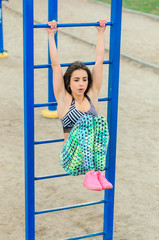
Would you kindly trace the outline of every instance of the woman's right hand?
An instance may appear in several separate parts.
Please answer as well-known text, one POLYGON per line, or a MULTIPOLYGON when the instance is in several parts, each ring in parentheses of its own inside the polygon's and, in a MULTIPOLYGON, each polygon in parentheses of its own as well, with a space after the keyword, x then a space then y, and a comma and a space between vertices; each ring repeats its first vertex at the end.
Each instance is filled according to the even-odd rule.
POLYGON ((46 23, 51 27, 47 28, 47 30, 49 35, 52 34, 54 35, 56 33, 57 29, 57 22, 55 21, 50 21, 46 23))
POLYGON ((100 26, 98 26, 95 28, 99 31, 97 32, 104 32, 106 28, 106 25, 107 21, 105 20, 100 20, 96 21, 98 22, 100 26))

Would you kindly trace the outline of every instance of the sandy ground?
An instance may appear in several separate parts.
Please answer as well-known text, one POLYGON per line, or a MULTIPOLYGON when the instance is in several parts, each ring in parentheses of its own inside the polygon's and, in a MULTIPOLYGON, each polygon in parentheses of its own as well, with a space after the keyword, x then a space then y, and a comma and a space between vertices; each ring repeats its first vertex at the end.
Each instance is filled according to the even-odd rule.
MULTIPOLYGON (((117 157, 114 226, 114 240, 159 240, 159 166, 158 162, 159 148, 158 142, 159 136, 158 126, 159 120, 159 81, 158 72, 121 58, 119 102, 117 157)), ((1 185, 0 191, 1 205, 0 215, 1 231, 0 240, 25 240, 24 207, 24 166, 23 121, 23 47, 22 16, 3 6, 4 34, 4 44, 9 53, 9 58, 0 60, 0 98, 1 102, 0 115, 0 139, 1 149, 0 153, 1 185)), ((90 207, 47 214, 36 216, 36 240, 55 240, 102 231, 103 211, 103 206, 90 207)), ((150 18, 130 13, 123 12, 122 33, 121 51, 126 54, 157 65, 159 64, 159 47, 158 43, 159 35, 158 29, 159 22, 150 18)), ((35 185, 36 191, 36 210, 58 207, 103 199, 103 193, 90 192, 84 189, 81 185, 83 177, 67 177, 54 180, 37 181, 35 185)), ((89 22, 104 18, 109 20, 110 12, 109 7, 86 0, 71 0, 67 1, 59 0, 59 22, 89 22)), ((95 48, 81 41, 72 38, 61 32, 59 32, 59 53, 61 62, 70 62, 78 59, 82 61, 94 61, 95 48)), ((63 143, 35 146, 35 175, 40 176, 64 172, 57 160, 63 143)), ((63 134, 60 119, 46 119, 41 116, 41 109, 35 109, 35 140, 62 138, 63 134)), ((43 29, 35 30, 35 64, 47 63, 47 32, 43 29)), ((47 102, 47 70, 35 70, 35 103, 47 102)), ((96 30, 92 28, 65 29, 63 30, 95 43, 96 39, 96 30)), ((46 1, 38 0, 35 4, 35 19, 44 23, 47 21, 47 6, 46 1)), ((4 4, 22 13, 21 0, 15 1, 11 0, 4 4)), ((103 86, 101 92, 101 97, 107 96, 107 77, 108 67, 105 65, 103 86)), ((106 117, 106 103, 100 103, 100 114, 106 117)), ((106 32, 106 45, 108 48, 109 36, 109 27, 106 32)), ((106 50, 105 59, 109 58, 106 50)), ((91 238, 99 240, 103 237, 91 238)))

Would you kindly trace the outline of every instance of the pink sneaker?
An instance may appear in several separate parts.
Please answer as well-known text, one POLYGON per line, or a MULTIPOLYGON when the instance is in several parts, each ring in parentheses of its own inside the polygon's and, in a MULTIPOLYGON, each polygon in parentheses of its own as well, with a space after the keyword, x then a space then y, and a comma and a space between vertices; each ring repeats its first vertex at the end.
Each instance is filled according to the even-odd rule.
POLYGON ((98 179, 101 185, 103 190, 108 189, 112 189, 113 187, 113 185, 105 178, 105 174, 104 171, 99 171, 98 174, 98 179))
POLYGON ((94 171, 90 171, 92 172, 86 174, 83 182, 83 186, 89 190, 100 191, 102 190, 102 187, 98 180, 98 173, 94 171))

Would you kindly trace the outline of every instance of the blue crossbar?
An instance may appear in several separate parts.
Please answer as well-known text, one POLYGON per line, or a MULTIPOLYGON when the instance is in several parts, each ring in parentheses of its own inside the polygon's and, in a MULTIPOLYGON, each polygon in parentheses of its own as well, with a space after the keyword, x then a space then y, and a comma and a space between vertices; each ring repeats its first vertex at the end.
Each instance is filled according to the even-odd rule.
POLYGON ((86 203, 83 203, 75 205, 58 208, 56 208, 45 210, 39 211, 35 211, 35 215, 47 213, 52 212, 62 211, 65 210, 78 208, 83 207, 95 205, 102 204, 106 203, 106 201, 104 200, 102 200, 100 201, 86 203))
MULTIPOLYGON (((54 175, 45 176, 39 177, 34 177, 34 178, 35 181, 39 180, 43 180, 47 179, 56 178, 60 177, 71 176, 70 174, 56 174, 54 175)), ((109 170, 109 168, 107 167, 105 167, 104 170, 109 170)))
POLYGON ((72 240, 81 239, 93 237, 98 236, 105 235, 105 233, 103 232, 98 232, 100 233, 95 233, 81 236, 77 237, 70 238, 64 239, 62 240, 72 240))
POLYGON ((48 103, 34 104, 34 108, 40 107, 53 106, 57 106, 57 102, 50 102, 48 103))
POLYGON ((36 141, 35 140, 34 145, 46 144, 49 143, 62 142, 65 140, 63 139, 52 139, 54 140, 50 140, 36 141))
POLYGON ((34 177, 35 182, 37 180, 43 180, 48 179, 61 177, 70 176, 70 174, 58 174, 54 175, 46 176, 38 177, 34 177))
MULTIPOLYGON (((40 107, 51 106, 56 106, 57 104, 57 102, 52 102, 48 103, 44 103, 38 104, 34 104, 34 108, 40 107)), ((109 101, 112 99, 110 98, 99 98, 98 101, 101 102, 105 101, 109 101)))
MULTIPOLYGON (((57 26, 58 28, 63 27, 86 27, 95 26, 99 26, 99 23, 97 22, 93 22, 91 23, 69 23, 57 24, 57 26)), ((47 24, 34 24, 33 27, 36 28, 49 28, 49 25, 47 24)), ((113 25, 113 23, 111 22, 107 22, 106 25, 107 26, 113 25)))
MULTIPOLYGON (((51 64, 45 64, 43 65, 34 65, 34 69, 38 69, 41 68, 39 69, 44 68, 51 68, 51 64)), ((67 67, 71 65, 73 63, 64 63, 59 65, 62 67, 67 67)), ((95 65, 95 61, 91 61, 93 62, 82 62, 86 65, 95 65)), ((103 64, 110 64, 113 62, 111 61, 106 60, 108 61, 103 61, 103 64)))

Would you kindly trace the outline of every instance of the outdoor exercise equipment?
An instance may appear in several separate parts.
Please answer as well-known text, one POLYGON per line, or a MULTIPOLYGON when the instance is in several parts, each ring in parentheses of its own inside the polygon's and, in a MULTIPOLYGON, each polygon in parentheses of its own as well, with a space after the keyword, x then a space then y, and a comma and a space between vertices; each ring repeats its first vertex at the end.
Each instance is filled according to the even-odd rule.
MULTIPOLYGON (((45 24, 39 25, 34 25, 33 10, 33 0, 23 0, 23 12, 24 60, 24 129, 25 151, 25 218, 26 240, 35 240, 35 215, 72 209, 100 204, 104 205, 103 231, 82 236, 72 237, 67 239, 81 239, 99 236, 103 236, 103 240, 113 240, 113 227, 114 205, 115 177, 116 155, 117 122, 118 102, 119 69, 120 55, 120 46, 121 24, 122 0, 115 0, 111 1, 111 19, 109 23, 106 24, 110 26, 110 39, 109 60, 104 62, 104 64, 109 64, 108 95, 109 96, 98 100, 101 101, 107 101, 108 103, 107 119, 108 123, 110 136, 109 145, 106 162, 106 178, 113 184, 114 188, 110 190, 106 190, 104 196, 103 200, 95 202, 83 203, 71 206, 67 206, 48 210, 35 211, 35 181, 59 177, 65 177, 69 174, 59 174, 48 176, 36 177, 34 174, 34 149, 36 145, 63 141, 63 139, 59 139, 39 141, 34 141, 34 108, 43 106, 56 107, 57 104, 55 100, 54 95, 50 94, 49 103, 37 104, 34 103, 34 70, 40 68, 48 68, 49 70, 50 78, 49 91, 52 91, 52 71, 50 62, 46 65, 34 65, 34 28, 42 28, 49 27, 45 24)), ((57 22, 57 0, 49 0, 48 4, 49 8, 49 12, 48 21, 55 19, 57 22)), ((95 26, 99 23, 67 23, 63 24, 58 24, 58 27, 79 27, 84 26, 86 27, 95 26)), ((96 62, 87 62, 86 65, 92 65, 96 62)), ((61 66, 69 66, 70 62, 65 64, 61 64, 61 66)))

